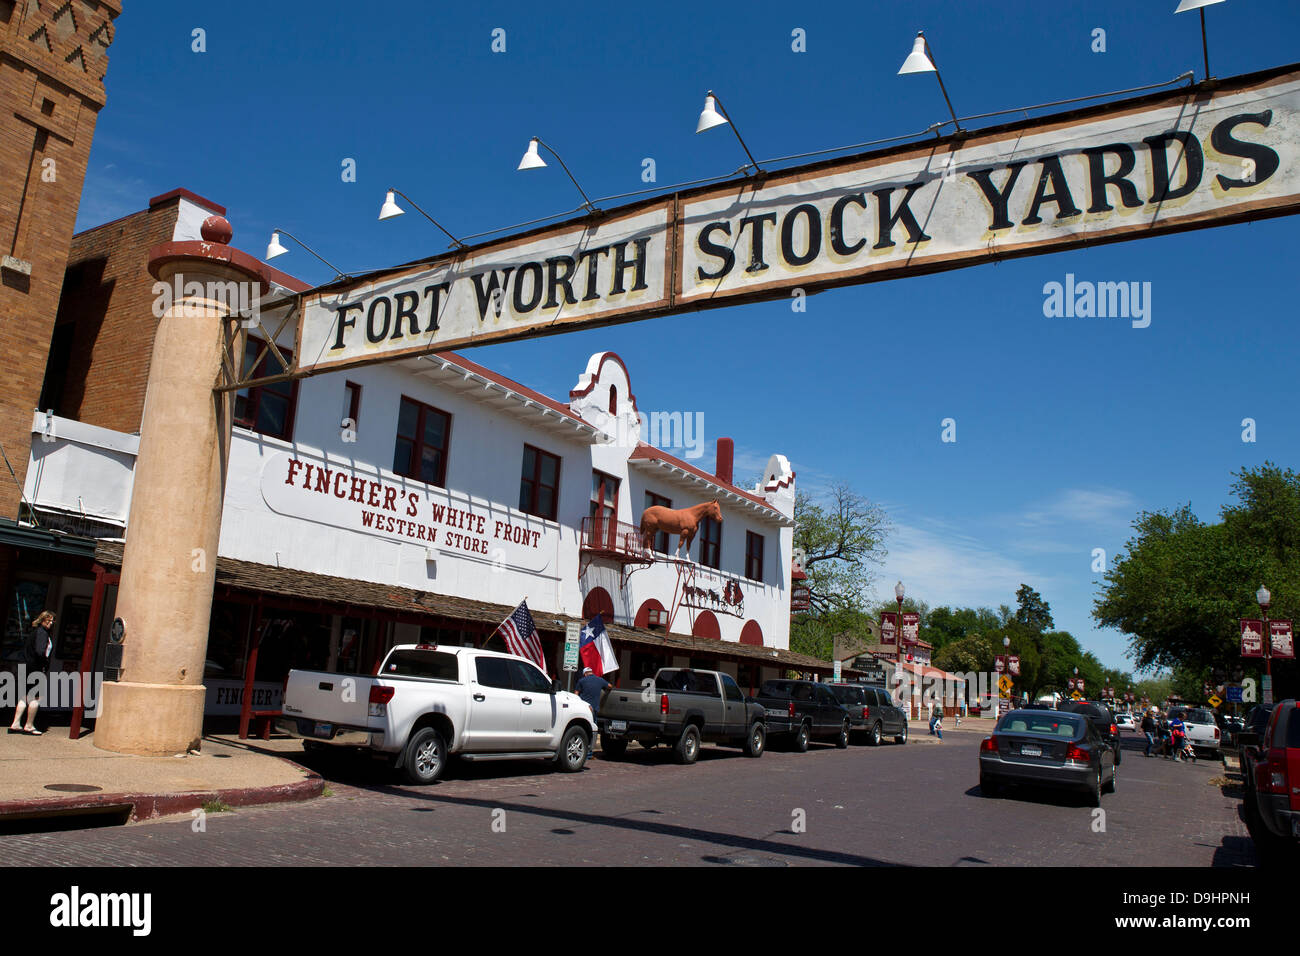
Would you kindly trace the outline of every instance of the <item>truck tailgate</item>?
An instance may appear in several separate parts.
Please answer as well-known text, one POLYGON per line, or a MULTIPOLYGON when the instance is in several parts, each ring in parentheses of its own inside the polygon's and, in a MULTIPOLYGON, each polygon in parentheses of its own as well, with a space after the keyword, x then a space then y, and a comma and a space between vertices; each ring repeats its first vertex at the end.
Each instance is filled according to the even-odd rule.
POLYGON ((662 719, 659 694, 655 692, 648 700, 643 699, 641 691, 637 689, 625 689, 611 688, 605 695, 598 716, 611 721, 645 723, 660 723, 662 719))
MULTIPOLYGON (((283 699, 282 711, 287 716, 309 718, 318 722, 357 727, 368 727, 368 710, 370 687, 378 681, 374 677, 299 670, 291 670, 283 699)), ((380 719, 376 718, 376 729, 382 729, 380 719)))

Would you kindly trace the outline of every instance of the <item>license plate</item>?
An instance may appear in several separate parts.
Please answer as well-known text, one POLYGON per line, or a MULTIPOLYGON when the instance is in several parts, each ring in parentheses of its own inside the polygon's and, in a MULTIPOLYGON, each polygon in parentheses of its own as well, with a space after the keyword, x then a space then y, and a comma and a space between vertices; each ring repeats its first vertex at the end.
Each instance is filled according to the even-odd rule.
POLYGON ((609 725, 610 732, 625 732, 629 726, 626 721, 611 721, 609 725))
POLYGON ((765 712, 767 716, 776 717, 784 717, 789 713, 786 711, 770 709, 766 709, 765 712))
POLYGON ((1022 755, 1029 756, 1038 757, 1042 756, 1042 748, 1037 746, 1023 745, 1020 751, 1022 755))
POLYGON ((314 731, 317 736, 328 738, 332 735, 333 727, 332 723, 325 723, 317 722, 314 726, 314 731))

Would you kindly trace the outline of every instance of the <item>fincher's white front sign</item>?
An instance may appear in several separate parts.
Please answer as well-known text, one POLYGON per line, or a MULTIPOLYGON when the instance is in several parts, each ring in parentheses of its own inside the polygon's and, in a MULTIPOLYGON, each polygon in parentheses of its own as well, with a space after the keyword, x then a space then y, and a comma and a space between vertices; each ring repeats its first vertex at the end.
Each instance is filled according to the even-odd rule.
POLYGON ((333 463, 284 451, 268 458, 261 474, 261 493, 268 507, 276 513, 422 546, 447 557, 473 560, 540 575, 556 565, 559 539, 558 525, 491 502, 386 473, 363 472, 347 463, 333 463))

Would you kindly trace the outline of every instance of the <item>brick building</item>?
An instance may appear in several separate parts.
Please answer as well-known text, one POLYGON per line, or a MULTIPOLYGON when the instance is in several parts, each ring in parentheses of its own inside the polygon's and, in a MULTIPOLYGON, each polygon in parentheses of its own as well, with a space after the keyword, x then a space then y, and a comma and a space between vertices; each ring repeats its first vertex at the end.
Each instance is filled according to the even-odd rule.
POLYGON ((116 17, 122 12, 119 0, 0 0, 0 153, 0 418, 0 441, 17 481, 0 471, 0 518, 16 518, 30 446, 32 412, 38 405, 95 124, 106 99, 104 80, 116 17))

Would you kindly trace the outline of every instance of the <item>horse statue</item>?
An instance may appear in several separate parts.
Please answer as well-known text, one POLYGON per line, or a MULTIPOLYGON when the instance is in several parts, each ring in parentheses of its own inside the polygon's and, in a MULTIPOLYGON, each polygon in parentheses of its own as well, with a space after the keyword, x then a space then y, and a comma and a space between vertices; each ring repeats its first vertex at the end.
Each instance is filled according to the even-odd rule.
POLYGON ((640 519, 640 530, 644 547, 648 550, 653 548, 654 536, 658 533, 678 534, 678 543, 673 555, 678 558, 684 544, 688 557, 691 544, 697 532, 700 521, 707 516, 719 522, 723 519, 718 500, 714 499, 685 509, 672 509, 657 505, 646 508, 640 519))

